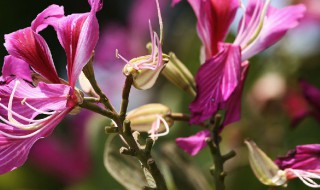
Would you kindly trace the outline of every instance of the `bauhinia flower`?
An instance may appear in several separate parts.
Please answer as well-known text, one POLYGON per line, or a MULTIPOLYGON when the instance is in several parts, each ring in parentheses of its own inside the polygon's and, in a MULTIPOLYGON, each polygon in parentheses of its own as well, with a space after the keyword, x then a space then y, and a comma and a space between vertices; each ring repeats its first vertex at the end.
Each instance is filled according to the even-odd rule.
POLYGON ((21 166, 26 160, 30 149, 35 142, 39 139, 48 136, 62 119, 78 105, 82 103, 82 95, 75 87, 75 83, 79 76, 82 69, 89 60, 98 39, 98 23, 95 15, 102 7, 102 3, 98 0, 88 0, 91 7, 91 11, 87 13, 64 16, 64 12, 63 7, 52 5, 39 14, 29 27, 16 31, 5 36, 5 46, 10 55, 5 57, 0 86, 0 118, 2 122, 0 125, 0 157, 2 161, 0 164, 0 174, 5 173, 21 166), (39 33, 49 25, 54 26, 60 42, 66 52, 68 76, 68 83, 58 77, 49 48, 46 42, 39 33))
POLYGON ((157 5, 159 22, 160 28, 160 39, 157 33, 152 31, 151 23, 149 20, 149 25, 151 40, 151 54, 134 58, 128 61, 123 57, 116 51, 116 56, 123 60, 127 63, 123 69, 123 72, 125 76, 132 75, 133 77, 133 83, 134 87, 141 90, 145 90, 151 88, 155 83, 160 73, 165 66, 165 64, 168 60, 168 56, 162 53, 163 27, 162 19, 160 11, 160 7, 158 1, 156 0, 157 5))
POLYGON ((316 179, 320 179, 320 160, 319 156, 320 152, 320 144, 307 144, 305 145, 301 145, 297 146, 294 150, 289 151, 286 156, 280 157, 274 162, 279 166, 279 168, 285 171, 288 180, 295 178, 298 178, 304 183, 308 186, 315 188, 320 188, 320 184, 317 184, 312 178, 316 179))
MULTIPOLYGON (((241 105, 241 96, 246 74, 249 64, 248 59, 269 47, 281 39, 288 30, 297 26, 300 20, 304 16, 305 8, 303 5, 298 5, 290 6, 280 9, 275 8, 270 5, 270 0, 249 0, 248 5, 244 6, 240 0, 188 0, 194 11, 198 21, 197 26, 198 33, 203 45, 204 62, 200 67, 196 75, 197 95, 194 101, 190 104, 191 120, 191 124, 198 124, 210 118, 220 110, 225 110, 225 117, 223 126, 227 125, 240 119, 241 105), (244 14, 238 28, 238 33, 233 43, 224 42, 231 24, 235 17, 236 13, 239 8, 243 8, 244 14)), ((179 1, 173 1, 174 6, 179 1)))
POLYGON ((320 144, 299 145, 295 149, 288 152, 287 156, 280 157, 274 162, 252 141, 248 140, 245 143, 249 150, 249 159, 250 165, 256 176, 263 184, 271 186, 286 186, 289 180, 296 178, 298 178, 305 184, 310 187, 316 188, 320 187, 313 179, 320 179, 320 161, 319 157, 320 149, 320 144))

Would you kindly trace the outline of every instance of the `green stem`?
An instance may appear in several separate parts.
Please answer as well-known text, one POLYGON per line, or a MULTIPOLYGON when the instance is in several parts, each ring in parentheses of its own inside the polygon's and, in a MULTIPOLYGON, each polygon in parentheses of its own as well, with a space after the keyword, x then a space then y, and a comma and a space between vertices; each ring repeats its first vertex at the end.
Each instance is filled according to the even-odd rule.
POLYGON ((112 119, 113 118, 115 117, 114 113, 108 110, 103 109, 95 104, 92 103, 87 101, 84 101, 83 103, 79 105, 81 107, 92 111, 99 114, 107 117, 112 119))
POLYGON ((93 59, 94 55, 93 54, 90 60, 83 69, 83 72, 89 81, 91 85, 94 90, 99 96, 100 97, 99 102, 101 102, 105 107, 105 108, 110 110, 115 113, 117 113, 116 112, 113 106, 110 102, 106 95, 103 92, 99 86, 95 78, 95 76, 93 66, 93 59))
MULTIPOLYGON (((130 121, 126 120, 125 119, 128 105, 129 101, 129 96, 131 88, 133 82, 133 78, 130 74, 126 79, 125 84, 123 89, 121 106, 120 113, 115 120, 117 124, 119 129, 119 133, 123 138, 126 142, 129 147, 129 149, 127 152, 128 155, 134 156, 138 158, 142 164, 144 168, 146 168, 150 173, 154 179, 157 186, 157 189, 163 190, 167 190, 167 187, 164 178, 151 155, 151 150, 153 143, 152 139, 147 139, 147 141, 146 148, 142 149, 138 144, 134 138, 132 134, 132 131, 130 125, 130 121)), ((122 153, 126 154, 123 150, 122 153)))
POLYGON ((153 140, 148 139, 146 148, 142 149, 133 137, 132 132, 130 125, 130 121, 125 120, 128 106, 129 102, 129 98, 131 87, 133 83, 133 78, 131 75, 127 76, 124 86, 122 94, 122 100, 121 104, 120 113, 117 113, 113 106, 109 101, 107 97, 102 91, 97 83, 95 79, 92 62, 92 58, 84 68, 83 71, 85 75, 91 84, 93 88, 100 98, 98 102, 104 105, 105 109, 101 108, 92 102, 97 102, 95 98, 86 98, 80 106, 110 118, 117 124, 117 129, 114 127, 106 127, 106 132, 117 133, 122 136, 129 148, 122 147, 120 150, 121 153, 129 155, 134 156, 139 159, 145 169, 146 168, 148 170, 154 179, 159 190, 168 190, 163 176, 162 175, 150 153, 153 144, 153 140))
POLYGON ((166 116, 171 118, 172 119, 176 121, 184 121, 189 122, 190 120, 190 115, 181 113, 173 113, 166 115, 166 116))
POLYGON ((212 132, 212 136, 211 138, 207 138, 206 141, 210 149, 213 159, 214 165, 210 170, 215 182, 215 189, 218 190, 225 190, 225 186, 224 181, 226 174, 224 170, 224 162, 228 160, 235 156, 235 152, 233 151, 230 152, 224 155, 221 154, 220 145, 221 140, 221 136, 219 135, 221 126, 220 124, 221 118, 221 116, 217 114, 218 115, 214 116, 210 122, 210 128, 212 132))
POLYGON ((122 101, 120 111, 120 121, 122 121, 123 122, 126 116, 126 114, 129 102, 129 96, 132 84, 133 84, 133 79, 132 75, 130 75, 126 78, 122 94, 122 101))

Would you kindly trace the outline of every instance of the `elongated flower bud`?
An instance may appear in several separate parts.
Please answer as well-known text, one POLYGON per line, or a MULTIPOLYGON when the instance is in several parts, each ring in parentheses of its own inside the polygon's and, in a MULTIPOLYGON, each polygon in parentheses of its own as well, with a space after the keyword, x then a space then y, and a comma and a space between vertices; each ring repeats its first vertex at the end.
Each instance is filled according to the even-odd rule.
POLYGON ((279 169, 279 167, 251 140, 246 140, 245 143, 247 146, 249 150, 249 159, 250 165, 254 173, 261 183, 262 183, 269 186, 285 186, 287 182, 285 171, 279 169))
POLYGON ((168 56, 162 53, 163 29, 162 16, 161 18, 160 8, 158 0, 156 0, 159 21, 160 33, 160 38, 157 33, 152 30, 151 24, 149 19, 149 25, 151 41, 149 49, 151 50, 150 55, 141 56, 128 61, 118 53, 116 49, 116 57, 120 58, 127 63, 123 70, 124 75, 128 76, 129 75, 133 75, 133 86, 138 89, 145 90, 151 88, 155 83, 160 73, 165 66, 168 61, 168 56))
POLYGON ((169 52, 169 62, 167 63, 165 68, 163 69, 162 74, 172 83, 183 90, 189 94, 193 96, 196 96, 195 83, 194 77, 193 76, 186 66, 177 58, 175 54, 171 52, 170 54, 169 52))
POLYGON ((174 120, 171 118, 166 116, 171 113, 171 109, 168 107, 164 105, 154 103, 156 104, 150 104, 144 105, 129 112, 126 118, 131 121, 131 129, 137 131, 143 132, 147 132, 149 133, 151 138, 155 140, 157 137, 167 135, 169 132, 169 127, 170 127, 174 124, 174 120))
POLYGON ((133 86, 138 89, 141 90, 145 90, 151 88, 155 83, 161 71, 162 71, 166 64, 168 60, 168 56, 164 54, 160 57, 162 58, 156 57, 152 58, 152 56, 150 55, 143 56, 136 58, 133 59, 128 62, 123 69, 123 73, 127 76, 131 74, 133 77, 133 86), (145 67, 136 68, 134 67, 139 67, 142 63, 146 65, 145 67))

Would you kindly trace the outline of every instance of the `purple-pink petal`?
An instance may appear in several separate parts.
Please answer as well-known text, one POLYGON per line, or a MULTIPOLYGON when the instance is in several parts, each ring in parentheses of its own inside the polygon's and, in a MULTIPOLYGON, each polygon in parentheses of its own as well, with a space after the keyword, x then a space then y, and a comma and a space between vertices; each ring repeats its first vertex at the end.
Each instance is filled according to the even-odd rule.
MULTIPOLYGON (((40 82, 37 87, 33 87, 28 83, 23 80, 16 79, 5 85, 0 85, 0 98, 1 96, 0 104, 3 106, 8 107, 8 103, 16 82, 19 81, 19 85, 17 85, 17 89, 13 95, 12 106, 12 110, 17 113, 23 116, 31 119, 35 117, 40 114, 36 111, 32 109, 23 102, 26 102, 37 109, 44 111, 61 111, 67 109, 68 98, 70 95, 71 87, 66 85, 60 84, 48 84, 40 82)), ((7 118, 8 112, 4 107, 0 107, 0 115, 7 118)), ((22 121, 23 124, 28 122, 22 121)), ((19 119, 16 120, 20 121, 19 119)))
POLYGON ((60 83, 60 81, 54 66, 50 50, 47 44, 43 38, 32 30, 30 26, 29 28, 22 29, 12 33, 5 35, 5 46, 9 54, 23 60, 31 66, 34 70, 53 83, 60 83))
POLYGON ((207 59, 213 56, 220 51, 218 46, 219 42, 223 42, 225 39, 232 21, 233 21, 239 6, 239 0, 187 0, 192 7, 196 15, 198 21, 197 26, 198 34, 201 39, 206 51, 206 57, 207 59))
POLYGON ((226 102, 224 108, 226 110, 225 113, 225 117, 222 125, 223 127, 235 122, 239 121, 241 117, 241 109, 242 97, 242 93, 244 86, 245 82, 245 78, 246 78, 249 65, 249 62, 247 61, 242 63, 242 69, 241 67, 242 72, 241 81, 240 81, 238 86, 235 89, 233 93, 226 102))
POLYGON ((53 117, 45 123, 43 127, 37 131, 23 130, 15 129, 14 127, 0 123, 0 174, 2 174, 13 170, 23 165, 27 158, 30 150, 34 143, 38 140, 49 135, 54 128, 69 111, 70 110, 65 111, 60 113, 53 117), (9 137, 8 134, 16 136, 15 138, 9 137), (30 135, 30 137, 26 137, 26 135, 30 135), (30 134, 35 133, 34 136, 30 134), (20 138, 16 137, 20 135, 20 138))
POLYGON ((200 68, 196 76, 197 92, 197 96, 195 100, 191 103, 189 107, 192 114, 191 119, 191 123, 200 123, 209 118, 221 108, 221 104, 228 100, 231 95, 239 84, 241 77, 241 55, 239 46, 235 46, 231 44, 221 44, 221 51, 217 55, 210 59, 205 62, 200 68))
POLYGON ((9 55, 4 58, 4 63, 2 69, 2 77, 6 80, 8 80, 10 78, 15 77, 19 78, 32 82, 32 75, 31 77, 32 72, 30 68, 29 64, 24 61, 13 56, 12 56, 9 55))
POLYGON ((37 33, 41 31, 46 28, 49 24, 54 23, 60 18, 64 16, 64 8, 61 6, 55 5, 51 5, 43 11, 37 15, 36 19, 34 20, 33 21, 31 25, 32 30, 36 32, 37 33))
POLYGON ((320 169, 320 156, 319 158, 320 150, 320 144, 309 144, 305 145, 301 145, 297 146, 294 150, 289 151, 286 156, 280 157, 274 162, 282 169, 288 169, 286 168, 305 170, 316 170, 320 169))
POLYGON ((86 13, 82 14, 76 14, 70 15, 59 20, 57 27, 55 27, 60 42, 66 52, 67 58, 67 63, 69 82, 70 86, 74 87, 77 80, 84 66, 86 65, 90 58, 97 43, 99 35, 99 27, 97 19, 94 13, 86 13))
MULTIPOLYGON (((271 6, 268 7, 265 19, 264 20, 262 28, 256 40, 247 48, 243 50, 243 56, 242 60, 246 60, 276 43, 278 41, 285 35, 288 30, 293 28, 297 26, 302 18, 304 17, 306 9, 304 5, 300 4, 301 5, 296 5, 290 6, 280 9, 275 8, 271 6)), ((249 4, 247 8, 246 17, 246 28, 254 12, 256 5, 261 7, 265 4, 258 0, 250 0, 249 4)), ((248 28, 247 30, 256 31, 257 29, 248 28)), ((252 37, 252 32, 247 34, 252 37)))
POLYGON ((103 5, 103 0, 88 0, 89 5, 90 3, 91 8, 91 12, 95 12, 93 13, 100 11, 102 9, 103 5))
POLYGON ((205 140, 208 137, 210 137, 210 131, 208 130, 203 130, 205 131, 201 131, 192 136, 184 138, 177 138, 176 141, 177 145, 186 152, 192 156, 196 155, 199 151, 203 149, 207 144, 205 140))

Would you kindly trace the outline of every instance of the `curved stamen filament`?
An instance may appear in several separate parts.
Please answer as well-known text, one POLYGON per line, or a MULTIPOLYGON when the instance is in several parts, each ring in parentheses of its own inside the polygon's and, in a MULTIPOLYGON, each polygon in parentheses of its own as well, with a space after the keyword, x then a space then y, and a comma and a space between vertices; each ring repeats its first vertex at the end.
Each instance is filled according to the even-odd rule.
MULTIPOLYGON (((7 111, 7 115, 8 119, 3 118, 5 117, 0 116, 0 120, 9 125, 18 128, 22 130, 33 130, 37 129, 41 127, 41 123, 46 121, 50 119, 52 117, 47 117, 43 119, 36 120, 29 118, 27 118, 20 114, 14 111, 13 110, 13 103, 14 95, 20 82, 20 81, 16 80, 9 99, 8 106, 7 108, 4 104, 0 103, 0 107, 1 107, 7 111), (21 123, 12 117, 14 116, 26 122, 31 123, 29 124, 25 124, 21 123)), ((50 116, 56 113, 55 111, 51 112, 48 112, 42 111, 34 107, 28 103, 26 102, 26 98, 21 101, 21 104, 25 104, 30 108, 35 111, 39 113, 45 114, 50 116)))
POLYGON ((116 58, 121 59, 125 62, 128 63, 129 63, 129 61, 119 54, 119 50, 117 48, 116 50, 116 58))
MULTIPOLYGON (((17 82, 16 80, 11 94, 9 99, 8 106, 8 110, 12 110, 13 99, 15 92, 17 88, 20 83, 20 82, 18 79, 17 82)), ((19 122, 15 120, 12 116, 12 113, 8 111, 8 120, 12 123, 16 123, 20 124, 19 122)))
POLYGON ((32 137, 36 135, 41 132, 44 128, 40 128, 42 129, 37 130, 32 133, 25 135, 20 135, 22 136, 16 135, 12 135, 7 133, 0 130, 0 134, 6 137, 14 139, 23 139, 32 137))
POLYGON ((287 169, 287 171, 291 172, 297 177, 306 185, 313 188, 320 188, 320 184, 317 183, 313 180, 311 179, 320 179, 320 174, 313 173, 301 170, 293 169, 287 169))
POLYGON ((159 21, 160 35, 160 44, 162 44, 163 40, 163 21, 162 20, 160 8, 158 0, 156 0, 157 8, 158 17, 159 21))
POLYGON ((52 123, 56 122, 56 120, 60 120, 63 115, 67 112, 69 112, 69 110, 66 110, 66 111, 58 113, 55 116, 54 114, 55 118, 56 119, 52 119, 47 122, 48 123, 42 123, 38 125, 42 127, 41 128, 29 134, 23 135, 16 135, 8 134, 8 133, 1 130, 0 129, 0 134, 8 138, 17 139, 24 139, 32 137, 38 134, 48 127, 52 125, 52 123))
MULTIPOLYGON (((10 110, 2 104, 0 102, 0 107, 4 108, 6 110, 12 114, 13 115, 17 117, 22 120, 26 121, 27 122, 43 122, 47 120, 48 120, 49 117, 47 117, 43 119, 36 120, 28 118, 25 117, 17 113, 12 110, 10 110)), ((4 118, 0 116, 0 118, 3 118, 3 122, 4 121, 10 122, 8 123, 11 124, 10 121, 4 119, 4 118)), ((52 112, 52 114, 56 113, 57 112, 52 112)), ((26 126, 28 125, 24 125, 22 124, 20 125, 26 126)))
POLYGON ((54 114, 56 112, 54 111, 48 112, 40 110, 34 107, 27 102, 26 101, 27 98, 23 99, 21 103, 26 105, 33 110, 41 114, 50 115, 54 114))
POLYGON ((149 130, 150 136, 152 139, 156 139, 161 136, 165 136, 165 135, 169 134, 169 126, 167 122, 165 120, 161 115, 157 115, 157 119, 156 120, 152 125, 150 132, 149 130), (161 133, 157 133, 158 129, 159 130, 161 123, 162 122, 165 128, 165 131, 161 133))

